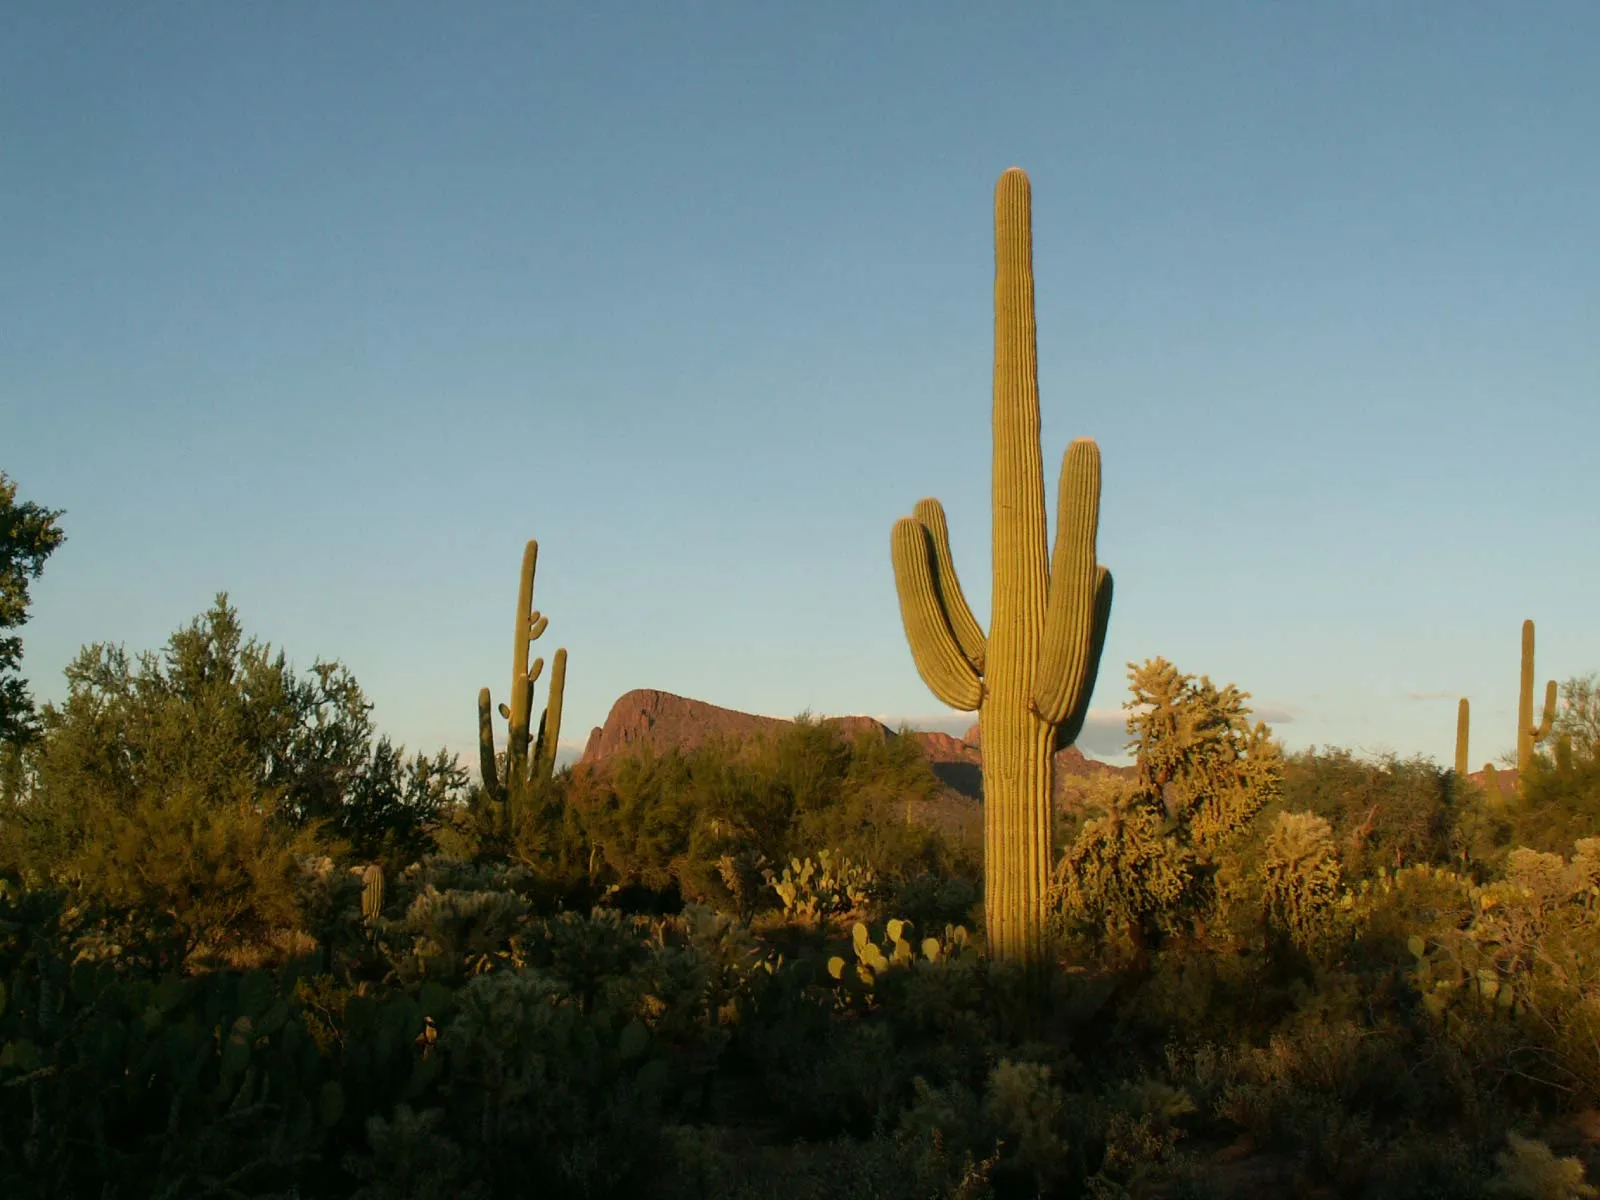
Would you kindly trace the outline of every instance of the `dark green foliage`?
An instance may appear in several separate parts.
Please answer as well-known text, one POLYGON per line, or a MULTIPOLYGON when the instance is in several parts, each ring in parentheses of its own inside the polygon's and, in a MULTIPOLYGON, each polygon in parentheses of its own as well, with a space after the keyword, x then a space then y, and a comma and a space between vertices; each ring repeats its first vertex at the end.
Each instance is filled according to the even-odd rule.
POLYGON ((407 761, 372 730, 359 688, 335 665, 298 678, 219 606, 155 657, 97 647, 75 665, 71 692, 12 768, 0 832, 0 1196, 500 1199, 515 1197, 820 1197, 1583 1196, 1600 1096, 1600 868, 1589 710, 1575 706, 1513 805, 1419 761, 1365 761, 1338 750, 1283 756, 1238 692, 1154 661, 1134 671, 1136 778, 1099 785, 1061 822, 1068 846, 1057 875, 1061 938, 1044 987, 954 930, 983 912, 972 848, 927 823, 941 796, 912 739, 845 738, 836 725, 804 719, 772 738, 559 773, 496 804, 444 757, 407 761))
POLYGON ((17 503, 17 486, 4 472, 0 472, 0 750, 7 744, 27 742, 37 731, 33 702, 18 672, 22 651, 22 638, 10 632, 26 623, 30 601, 29 584, 41 575, 45 562, 66 538, 57 521, 62 513, 42 508, 34 502, 17 503))
POLYGON ((33 882, 56 884, 103 915, 108 938, 126 942, 132 930, 162 929, 168 954, 229 962, 278 953, 302 921, 294 880, 300 859, 326 848, 401 867, 432 847, 430 827, 466 781, 464 774, 444 755, 407 761, 385 737, 375 740, 365 696, 344 667, 319 661, 305 677, 293 672, 284 656, 247 637, 224 595, 207 614, 173 636, 163 653, 131 657, 118 646, 87 647, 67 669, 68 697, 44 712, 41 735, 26 753, 27 779, 8 793, 0 813, 0 858, 33 882))
POLYGON ((1452 836, 1469 786, 1464 779, 1454 778, 1423 757, 1401 760, 1391 754, 1375 760, 1357 759, 1349 750, 1330 748, 1287 756, 1284 766, 1282 810, 1293 812, 1308 811, 1328 820, 1346 868, 1361 876, 1383 866, 1393 870, 1409 863, 1446 861, 1453 855, 1452 836))
POLYGON ((736 904, 730 879, 740 862, 777 865, 826 847, 856 862, 871 862, 881 877, 898 882, 931 872, 971 878, 977 874, 972 850, 909 815, 915 806, 937 798, 940 785, 912 739, 845 738, 837 726, 803 717, 775 735, 745 744, 708 743, 689 753, 643 753, 570 781, 566 801, 590 846, 596 871, 614 885, 634 884, 656 892, 725 905, 736 904))

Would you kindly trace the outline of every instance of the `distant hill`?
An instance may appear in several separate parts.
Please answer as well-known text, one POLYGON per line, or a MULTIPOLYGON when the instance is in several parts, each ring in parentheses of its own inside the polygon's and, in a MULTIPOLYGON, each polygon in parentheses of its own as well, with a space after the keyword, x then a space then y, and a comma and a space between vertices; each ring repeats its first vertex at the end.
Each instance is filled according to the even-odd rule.
MULTIPOLYGON (((1495 772, 1497 785, 1502 795, 1508 798, 1514 798, 1517 792, 1518 772, 1515 767, 1497 767, 1495 772)), ((1467 778, 1479 786, 1485 786, 1485 772, 1480 770, 1468 774, 1467 778)))
MULTIPOLYGON (((579 763, 592 769, 610 759, 647 748, 659 754, 670 750, 689 751, 716 737, 744 739, 774 732, 792 723, 783 719, 751 714, 653 689, 637 689, 626 693, 613 704, 604 726, 593 728, 579 763)), ((934 771, 945 786, 949 802, 970 812, 982 799, 981 740, 977 723, 961 738, 935 731, 912 731, 934 771)), ((1070 802, 1089 779, 1105 775, 1132 776, 1132 767, 1118 767, 1085 757, 1075 746, 1056 754, 1056 797, 1058 804, 1070 802)), ((849 737, 862 732, 888 740, 899 735, 881 722, 868 716, 824 717, 824 722, 841 726, 849 737)))

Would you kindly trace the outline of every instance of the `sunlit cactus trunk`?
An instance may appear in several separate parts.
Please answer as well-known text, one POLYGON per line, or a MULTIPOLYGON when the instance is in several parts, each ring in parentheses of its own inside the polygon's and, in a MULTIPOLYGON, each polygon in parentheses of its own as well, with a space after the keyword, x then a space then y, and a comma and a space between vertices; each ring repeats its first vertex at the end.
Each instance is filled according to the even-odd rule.
POLYGON ((1049 551, 1040 435, 1029 182, 1022 170, 1010 169, 998 181, 995 204, 996 239, 992 510, 992 616, 987 637, 972 616, 955 573, 944 512, 937 500, 925 499, 893 528, 892 553, 903 620, 918 672, 940 700, 957 709, 978 711, 982 738, 985 817, 985 918, 988 953, 998 959, 1032 964, 1040 958, 1053 850, 1051 843, 1054 751, 1074 741, 1086 715, 1108 623, 1112 589, 1110 573, 1095 561, 1101 469, 1098 448, 1091 439, 1075 440, 1062 461, 1054 554, 1049 551))
POLYGON ((1557 704, 1557 683, 1553 680, 1547 681, 1542 718, 1537 725, 1533 719, 1533 697, 1535 666, 1535 634, 1534 621, 1524 620, 1522 628, 1521 661, 1518 713, 1517 762, 1520 783, 1532 763, 1535 746, 1549 736, 1557 704))
POLYGON ((384 895, 384 873, 381 865, 375 863, 367 865, 362 874, 362 914, 364 923, 370 931, 374 929, 383 909, 384 895))
POLYGON ((503 769, 498 763, 494 740, 492 698, 488 688, 481 689, 478 696, 480 770, 487 793, 502 803, 534 777, 546 778, 553 772, 563 704, 567 654, 564 648, 555 651, 547 707, 541 719, 536 743, 530 735, 533 689, 545 666, 542 657, 528 661, 532 643, 544 633, 549 620, 532 606, 538 553, 537 540, 526 542, 521 568, 514 634, 513 669, 510 704, 499 704, 499 713, 508 723, 507 747, 503 769))
POLYGON ((1469 751, 1470 713, 1468 698, 1459 699, 1454 768, 1457 779, 1464 779, 1468 774, 1469 751))

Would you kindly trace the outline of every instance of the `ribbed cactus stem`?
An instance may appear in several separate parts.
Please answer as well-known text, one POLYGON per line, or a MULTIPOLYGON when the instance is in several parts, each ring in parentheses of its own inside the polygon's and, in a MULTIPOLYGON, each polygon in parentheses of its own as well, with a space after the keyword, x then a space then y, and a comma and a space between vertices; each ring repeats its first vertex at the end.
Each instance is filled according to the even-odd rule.
POLYGON ((1553 679, 1547 682, 1542 718, 1537 725, 1533 719, 1533 695, 1535 668, 1535 632, 1534 623, 1531 619, 1524 622, 1522 628, 1521 663, 1518 711, 1517 764, 1519 778, 1531 766, 1535 746, 1549 736, 1557 703, 1557 684, 1553 679))
POLYGON ((534 770, 541 777, 548 777, 554 772, 561 722, 567 659, 567 652, 564 648, 556 650, 552 663, 552 669, 546 708, 540 722, 534 770))
POLYGON ((384 873, 380 864, 375 863, 367 865, 362 875, 362 913, 364 922, 369 926, 376 922, 382 911, 384 895, 384 873))
POLYGON ((504 801, 504 789, 498 773, 493 726, 493 710, 490 689, 482 688, 478 696, 478 714, 480 769, 484 789, 495 802, 500 803, 504 801))
POLYGON ((514 633, 514 652, 510 703, 498 705, 499 714, 508 721, 507 751, 503 770, 497 764, 489 689, 481 689, 478 700, 480 765, 486 791, 496 802, 503 802, 538 773, 547 777, 554 765, 555 739, 558 735, 567 661, 566 649, 556 650, 549 702, 540 722, 537 744, 530 735, 534 688, 545 666, 543 658, 528 659, 532 645, 548 628, 548 619, 532 606, 539 545, 535 539, 527 541, 521 567, 514 633))
POLYGON ((1459 699, 1455 751, 1454 771, 1458 779, 1463 779, 1468 775, 1470 711, 1468 698, 1459 699))
POLYGON ((534 632, 535 623, 539 623, 539 632, 543 632, 542 617, 532 607, 538 548, 537 540, 529 540, 525 547, 521 568, 514 634, 513 674, 511 692, 507 753, 509 778, 519 779, 526 775, 533 679, 529 659, 531 642, 539 635, 534 632))
POLYGON ((1077 736, 1086 713, 1109 620, 1112 578, 1095 560, 1101 482, 1099 449, 1090 439, 1075 440, 1062 461, 1054 555, 1048 541, 1040 431, 1029 182, 1022 170, 1004 172, 995 196, 995 236, 991 623, 986 637, 969 611, 954 569, 943 508, 929 498, 893 527, 892 556, 904 626, 919 673, 937 697, 954 708, 978 711, 982 738, 985 816, 985 916, 989 954, 1000 959, 1030 963, 1040 959, 1050 871, 1054 751, 1077 736))

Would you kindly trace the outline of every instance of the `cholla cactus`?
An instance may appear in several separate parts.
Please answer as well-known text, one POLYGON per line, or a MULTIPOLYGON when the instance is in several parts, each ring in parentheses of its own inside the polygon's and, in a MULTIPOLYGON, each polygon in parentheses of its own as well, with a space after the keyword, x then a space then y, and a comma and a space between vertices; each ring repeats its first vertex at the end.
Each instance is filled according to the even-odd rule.
POLYGON ((1318 948, 1331 931, 1332 917, 1342 897, 1342 871, 1329 821, 1309 812, 1280 814, 1264 845, 1264 902, 1269 920, 1287 932, 1292 942, 1308 952, 1318 948))
POLYGON ((1194 870, 1194 853, 1166 833, 1166 820, 1160 811, 1136 797, 1120 796, 1107 815, 1087 821, 1061 859, 1056 875, 1056 893, 1064 915, 1072 923, 1100 930, 1114 939, 1137 945, 1141 942, 1144 923, 1178 908, 1190 888, 1194 870))
POLYGON ((1130 670, 1129 732, 1136 738, 1140 792, 1177 820, 1201 858, 1209 859, 1226 843, 1245 831, 1258 812, 1281 792, 1282 756, 1265 723, 1250 724, 1249 694, 1230 684, 1217 688, 1208 677, 1180 673, 1174 665, 1158 657, 1130 670))

